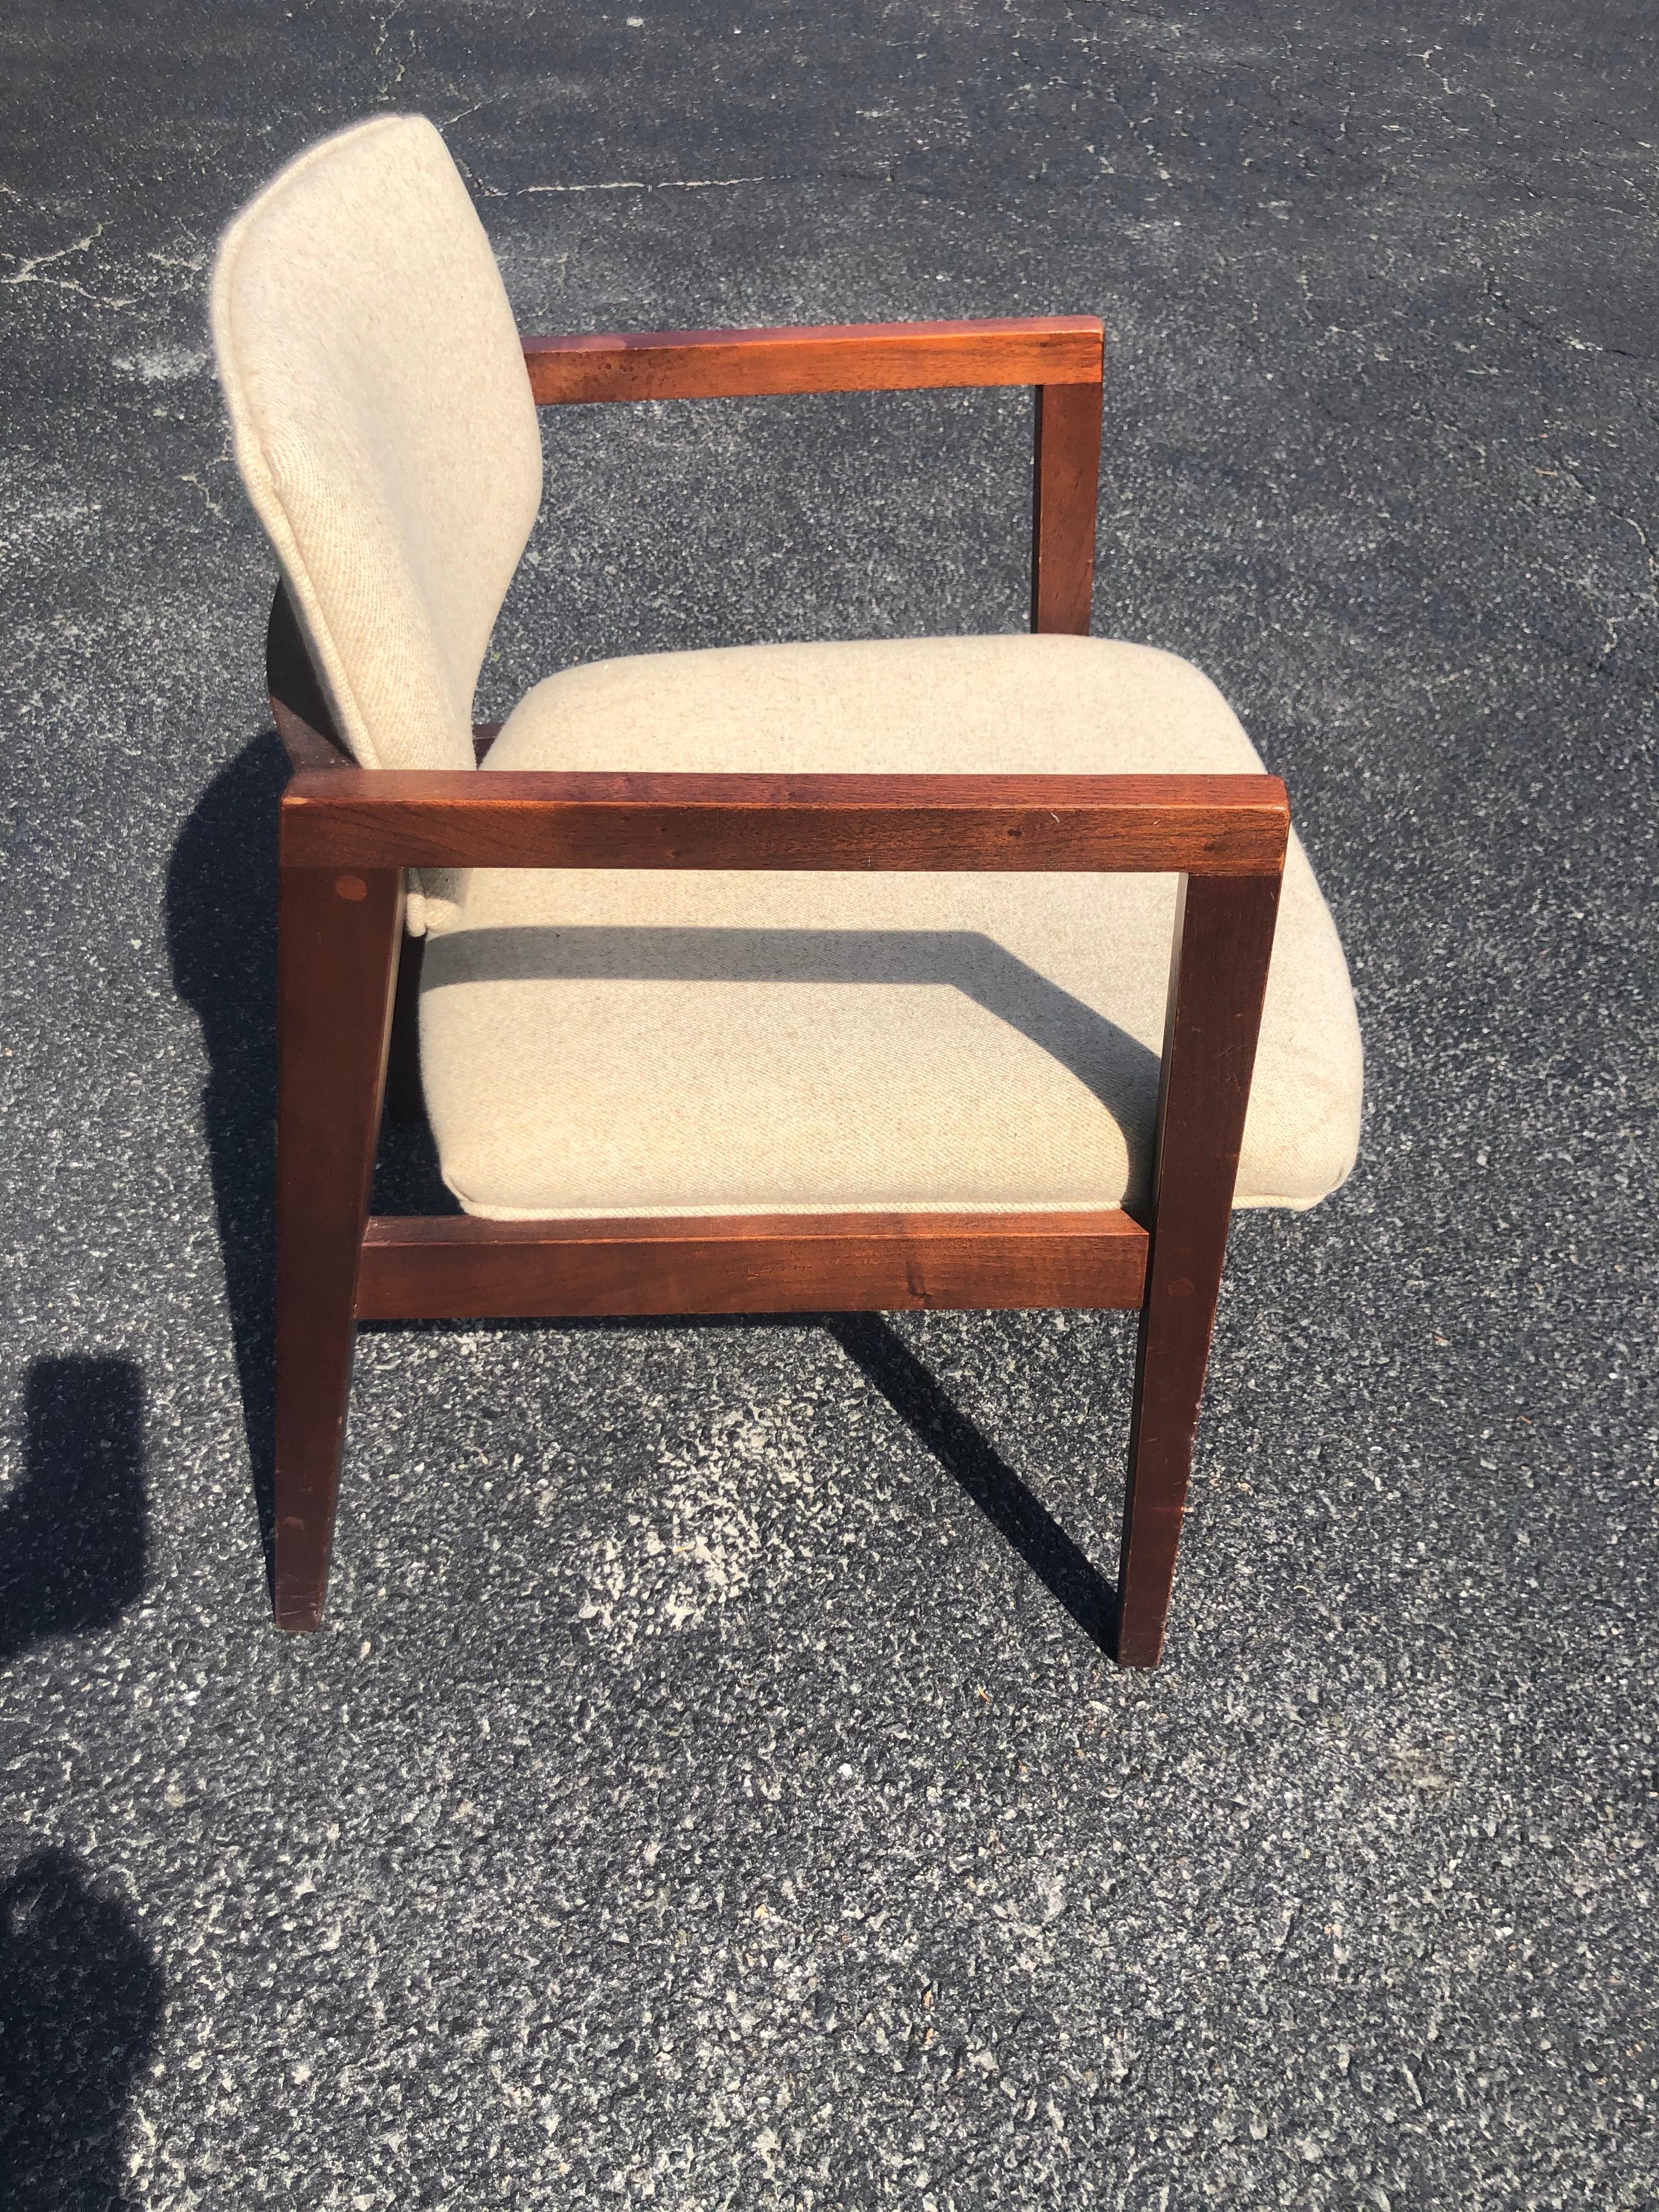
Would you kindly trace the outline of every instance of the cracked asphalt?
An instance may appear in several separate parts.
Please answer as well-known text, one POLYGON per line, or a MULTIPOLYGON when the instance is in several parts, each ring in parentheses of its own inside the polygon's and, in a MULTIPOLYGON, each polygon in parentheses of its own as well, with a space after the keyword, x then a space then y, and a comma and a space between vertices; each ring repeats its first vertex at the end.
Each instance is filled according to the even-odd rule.
MULTIPOLYGON (((0 25, 5 994, 4 1482, 0 1498, 0 2121, 19 2211, 514 2205, 1376 2208, 1378 2212, 1656 2207, 1654 1109, 1659 35, 1647 8, 1246 1, 710 6, 62 4, 0 25), (259 683, 272 566, 234 483, 204 342, 204 270, 229 210, 303 143, 389 105, 444 125, 526 326, 574 330, 1062 311, 1101 313, 1109 332, 1097 629, 1177 649, 1213 674, 1280 773, 1350 953, 1369 1056, 1367 1130, 1352 1183, 1317 1212, 1237 1222, 1166 1666, 1133 1678, 1103 1656, 1127 1411, 1129 1323, 1109 1315, 378 1330, 362 1340, 330 1617, 312 1641, 270 1630, 252 1469, 264 1419, 274 756, 259 683)), ((1028 401, 994 392, 592 410, 549 421, 545 513, 484 675, 481 716, 570 661, 702 642, 1018 628, 1024 611, 1028 401)), ((390 1150, 392 1199, 430 1181, 418 1138, 390 1150)))

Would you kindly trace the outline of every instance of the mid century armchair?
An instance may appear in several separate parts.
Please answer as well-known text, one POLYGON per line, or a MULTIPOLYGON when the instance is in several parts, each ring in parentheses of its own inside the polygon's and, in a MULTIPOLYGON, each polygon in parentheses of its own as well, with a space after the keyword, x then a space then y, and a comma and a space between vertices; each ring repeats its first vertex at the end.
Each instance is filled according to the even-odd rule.
POLYGON ((356 1323, 359 1320, 1028 1307, 1139 1308, 1140 1322, 1119 1586, 1119 1659, 1143 1668, 1159 1659, 1231 1207, 1310 1205, 1345 1179, 1358 1144, 1360 1044, 1342 951, 1273 778, 1207 678, 1168 653, 1088 636, 1102 401, 1103 326, 1090 318, 520 339, 487 240, 437 131, 421 118, 381 117, 310 149, 229 225, 213 273, 213 335, 241 474, 282 568, 267 642, 270 702, 294 769, 281 805, 275 1617, 283 1630, 314 1629, 324 1605, 356 1323), (489 634, 538 511, 543 469, 536 405, 957 385, 1036 388, 1031 634, 668 653, 568 669, 532 689, 500 729, 473 729, 472 696, 489 634), (387 1066, 411 1055, 417 996, 419 1082, 456 1215, 369 1218, 387 1066))

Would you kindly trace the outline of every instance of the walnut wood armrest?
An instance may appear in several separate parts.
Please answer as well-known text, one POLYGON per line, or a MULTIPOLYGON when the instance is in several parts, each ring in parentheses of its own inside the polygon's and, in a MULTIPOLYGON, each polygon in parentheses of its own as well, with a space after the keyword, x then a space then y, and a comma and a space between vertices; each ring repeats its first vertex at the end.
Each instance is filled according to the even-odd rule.
POLYGON ((1285 786, 1274 776, 816 775, 368 771, 332 768, 295 774, 281 803, 283 866, 383 870, 412 866, 803 870, 1170 872, 1206 876, 1277 876, 1282 866, 1290 820, 1285 786))
POLYGON ((1097 385, 1102 381, 1103 326, 1095 317, 1044 317, 975 321, 807 326, 565 337, 525 337, 522 345, 534 397, 538 404, 962 386, 1097 385))
POLYGON ((1038 632, 1088 634, 1090 621, 1102 406, 1103 325, 1091 317, 1041 317, 974 321, 811 326, 523 338, 523 349, 533 396, 540 404, 939 387, 1032 386, 1036 392, 1030 628, 1038 632))

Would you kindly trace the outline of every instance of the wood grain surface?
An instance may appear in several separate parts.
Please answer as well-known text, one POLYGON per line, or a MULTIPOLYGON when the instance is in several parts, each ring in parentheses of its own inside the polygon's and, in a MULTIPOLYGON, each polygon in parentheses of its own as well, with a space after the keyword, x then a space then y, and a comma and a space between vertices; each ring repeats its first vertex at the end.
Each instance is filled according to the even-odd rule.
POLYGON ((1057 386, 1101 382, 1103 337, 1101 321, 1091 317, 1043 317, 975 321, 764 328, 563 337, 525 337, 522 343, 533 395, 541 404, 956 386, 1057 386))
POLYGON ((1154 1667, 1160 1657, 1185 1508, 1194 1444, 1223 1266, 1280 889, 1277 873, 1253 878, 1188 879, 1182 888, 1161 1073, 1150 1264, 1140 1326, 1120 1565, 1119 1662, 1133 1667, 1154 1667))
POLYGON ((360 1320, 896 1310, 1135 1307, 1141 1299, 1146 1269, 1147 1233, 1123 1212, 1105 1209, 1085 1212, 770 1215, 499 1223, 469 1217, 374 1218, 368 1224, 357 1286, 360 1320))
POLYGON ((356 1279, 380 1126, 403 905, 402 876, 393 869, 358 872, 284 867, 280 872, 276 1317, 275 1582, 277 1626, 290 1630, 313 1629, 320 1617, 330 1553, 354 1347, 356 1279))
POLYGON ((1031 580, 1031 628, 1035 632, 1088 635, 1091 628, 1102 418, 1102 391, 1099 383, 1039 385, 1036 396, 1031 580))
POLYGON ((375 771, 296 775, 281 805, 283 865, 849 870, 1152 871, 1240 874, 1279 866, 1289 831, 1285 787, 1272 776, 915 776, 375 771))

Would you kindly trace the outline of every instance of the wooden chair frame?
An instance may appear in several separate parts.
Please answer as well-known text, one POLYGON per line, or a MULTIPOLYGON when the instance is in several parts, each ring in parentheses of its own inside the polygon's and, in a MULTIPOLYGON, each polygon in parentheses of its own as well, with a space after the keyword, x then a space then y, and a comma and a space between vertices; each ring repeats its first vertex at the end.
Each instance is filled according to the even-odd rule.
MULTIPOLYGON (((280 587, 266 651, 272 711, 295 770, 281 802, 276 1328, 275 1612, 280 1629, 313 1630, 324 1606, 356 1324, 361 1320, 896 1310, 1139 1307, 1140 1321, 1119 1583, 1119 1662, 1149 1668, 1161 1655, 1290 827, 1285 787, 1270 776, 799 775, 361 771, 343 752, 280 587), (368 1209, 393 1028, 412 1022, 416 939, 400 969, 406 867, 1160 871, 1180 874, 1152 1194, 1144 1223, 1124 1212, 793 1215, 498 1223, 471 1217, 370 1218, 368 1209)), ((1103 329, 1093 318, 525 339, 531 386, 539 404, 945 386, 1034 386, 1036 414, 1031 628, 1085 635, 1089 629, 1102 406, 1103 329)))

